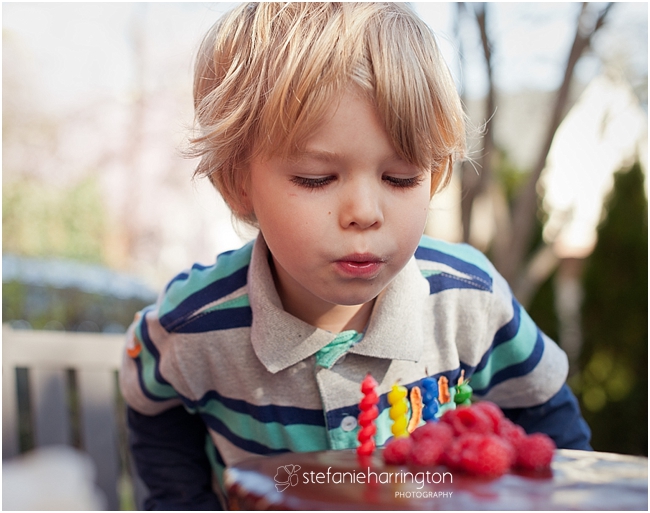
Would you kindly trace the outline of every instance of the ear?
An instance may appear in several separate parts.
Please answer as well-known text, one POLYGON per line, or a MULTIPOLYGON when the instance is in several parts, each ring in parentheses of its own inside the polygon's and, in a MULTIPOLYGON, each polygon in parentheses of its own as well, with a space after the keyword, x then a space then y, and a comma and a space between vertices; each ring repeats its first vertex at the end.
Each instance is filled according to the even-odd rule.
POLYGON ((233 210, 236 215, 240 218, 244 219, 249 218, 254 215, 254 210, 253 206, 248 189, 244 187, 242 187, 237 195, 237 200, 233 204, 233 210))

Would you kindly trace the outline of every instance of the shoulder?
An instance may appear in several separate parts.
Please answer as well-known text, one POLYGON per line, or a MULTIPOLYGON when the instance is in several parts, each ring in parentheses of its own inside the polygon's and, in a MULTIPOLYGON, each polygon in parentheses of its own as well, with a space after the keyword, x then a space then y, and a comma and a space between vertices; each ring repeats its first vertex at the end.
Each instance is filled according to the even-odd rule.
POLYGON ((157 305, 157 314, 160 321, 166 331, 173 331, 181 324, 186 323, 189 319, 209 310, 222 309, 228 307, 243 306, 248 307, 246 291, 248 268, 250 263, 253 245, 253 240, 239 249, 222 253, 217 258, 214 264, 206 266, 195 263, 191 268, 180 273, 169 282, 160 296, 157 305))
POLYGON ((431 283, 433 293, 434 281, 440 286, 450 285, 450 281, 460 288, 473 288, 488 291, 493 291, 494 280, 498 275, 492 264, 485 255, 475 248, 467 244, 461 243, 452 243, 429 237, 425 235, 421 239, 415 254, 416 261, 423 276, 431 283))

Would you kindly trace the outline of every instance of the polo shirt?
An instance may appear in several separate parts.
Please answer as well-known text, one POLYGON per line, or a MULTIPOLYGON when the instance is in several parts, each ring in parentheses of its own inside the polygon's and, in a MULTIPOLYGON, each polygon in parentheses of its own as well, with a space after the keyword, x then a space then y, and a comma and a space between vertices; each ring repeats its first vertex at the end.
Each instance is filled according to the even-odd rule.
POLYGON ((378 296, 365 332, 335 334, 309 325, 284 311, 273 282, 267 245, 261 235, 241 249, 221 254, 213 266, 196 265, 172 279, 154 306, 146 308, 130 328, 119 381, 127 404, 142 415, 155 415, 182 404, 189 412, 199 414, 211 435, 207 449, 220 485, 223 468, 254 455, 351 448, 357 445, 360 386, 368 372, 377 380, 379 398, 376 443, 380 446, 391 436, 387 394, 397 381, 408 388, 419 385, 424 377, 447 377, 452 394, 462 372, 478 398, 492 401, 505 409, 531 408, 546 403, 562 389, 569 368, 565 353, 543 334, 514 298, 507 284, 482 253, 467 245, 447 243, 423 236, 413 258, 378 296))

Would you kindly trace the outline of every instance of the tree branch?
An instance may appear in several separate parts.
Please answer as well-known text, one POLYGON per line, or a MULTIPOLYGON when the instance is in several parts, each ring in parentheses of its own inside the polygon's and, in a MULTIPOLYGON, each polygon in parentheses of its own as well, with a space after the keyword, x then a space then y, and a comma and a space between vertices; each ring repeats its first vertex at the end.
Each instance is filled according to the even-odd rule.
POLYGON ((562 83, 557 93, 551 117, 537 163, 533 169, 527 182, 516 199, 512 211, 512 230, 509 250, 502 254, 494 255, 495 265, 512 285, 516 282, 516 278, 519 274, 531 242, 538 206, 538 182, 545 165, 555 133, 566 114, 569 92, 577 62, 589 46, 594 35, 604 24, 612 3, 608 4, 601 12, 591 28, 585 27, 589 14, 589 3, 583 3, 576 25, 576 31, 572 47, 569 54, 562 83))
MULTIPOLYGON (((485 191, 492 178, 492 167, 491 162, 494 150, 494 139, 492 129, 492 121, 495 109, 495 94, 492 70, 492 46, 487 33, 487 7, 485 3, 480 3, 473 11, 480 33, 488 81, 488 89, 484 115, 486 120, 483 128, 482 149, 480 160, 481 173, 477 174, 473 166, 465 164, 462 168, 462 180, 461 213, 463 232, 463 240, 468 243, 471 233, 471 220, 473 205, 476 197, 485 191)), ((466 4, 460 3, 458 7, 459 17, 463 7, 468 10, 466 4)))

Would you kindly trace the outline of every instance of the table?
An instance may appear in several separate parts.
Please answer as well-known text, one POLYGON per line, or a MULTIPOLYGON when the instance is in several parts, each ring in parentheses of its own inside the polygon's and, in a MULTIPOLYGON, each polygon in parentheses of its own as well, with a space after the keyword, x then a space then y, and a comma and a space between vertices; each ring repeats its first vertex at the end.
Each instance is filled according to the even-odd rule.
POLYGON ((231 509, 346 510, 643 510, 648 511, 648 458, 590 451, 556 450, 551 470, 541 474, 512 472, 496 479, 485 479, 450 471, 445 467, 401 467, 384 465, 380 450, 362 464, 353 450, 292 453, 250 459, 227 469, 224 475, 231 509))

